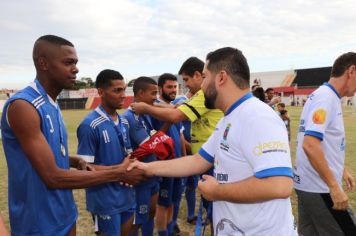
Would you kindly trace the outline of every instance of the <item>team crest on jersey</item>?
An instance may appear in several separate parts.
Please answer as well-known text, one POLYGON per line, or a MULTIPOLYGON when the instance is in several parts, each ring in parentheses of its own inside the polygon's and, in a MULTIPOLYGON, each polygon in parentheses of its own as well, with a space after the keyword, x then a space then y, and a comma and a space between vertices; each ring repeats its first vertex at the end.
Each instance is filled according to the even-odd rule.
POLYGON ((148 213, 148 205, 140 205, 139 208, 139 214, 144 214, 148 213))
POLYGON ((227 138, 229 131, 231 127, 231 123, 228 123, 225 129, 223 136, 223 138, 220 144, 220 148, 223 150, 227 151, 229 150, 229 146, 227 142, 227 138))
POLYGON ((318 124, 324 124, 326 119, 326 110, 322 108, 321 108, 314 111, 312 119, 313 121, 313 123, 318 124))

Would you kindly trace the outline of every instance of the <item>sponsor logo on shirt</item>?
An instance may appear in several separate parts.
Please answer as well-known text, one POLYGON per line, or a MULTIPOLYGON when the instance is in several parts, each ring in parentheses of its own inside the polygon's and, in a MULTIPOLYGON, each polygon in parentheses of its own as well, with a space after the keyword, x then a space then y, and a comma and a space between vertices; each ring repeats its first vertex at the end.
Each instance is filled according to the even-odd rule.
POLYGON ((218 173, 214 173, 214 175, 217 180, 217 181, 222 182, 227 182, 229 178, 229 175, 228 174, 218 173))
POLYGON ((241 236, 245 235, 245 232, 236 226, 231 220, 225 218, 221 218, 223 219, 220 219, 216 226, 216 236, 223 235, 234 235, 238 236, 241 235, 241 236))
POLYGON ((260 156, 267 153, 276 152, 280 152, 287 153, 288 151, 288 144, 284 142, 278 141, 269 141, 271 142, 260 143, 259 145, 255 146, 253 150, 253 154, 256 156, 260 156))
POLYGON ((321 108, 314 111, 312 119, 313 121, 313 123, 318 124, 324 124, 326 119, 326 110, 322 108, 321 108))
POLYGON ((305 132, 305 120, 303 119, 301 119, 299 127, 299 132, 305 132))
POLYGON ((293 174, 293 179, 296 184, 300 184, 300 176, 294 173, 293 174))
POLYGON ((100 218, 103 220, 111 220, 111 216, 109 215, 99 215, 99 219, 100 218))
POLYGON ((227 138, 229 131, 231 127, 231 123, 228 123, 223 134, 223 138, 221 142, 220 143, 220 149, 227 151, 229 150, 229 146, 227 142, 227 138))

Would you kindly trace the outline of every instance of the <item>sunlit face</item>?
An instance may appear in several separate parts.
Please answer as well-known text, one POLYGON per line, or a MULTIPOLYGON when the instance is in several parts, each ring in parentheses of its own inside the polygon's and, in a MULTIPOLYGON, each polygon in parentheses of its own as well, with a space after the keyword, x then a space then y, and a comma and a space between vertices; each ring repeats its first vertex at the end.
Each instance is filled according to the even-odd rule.
POLYGON ((209 71, 207 67, 208 65, 208 60, 205 64, 202 76, 203 78, 203 83, 201 84, 201 88, 204 94, 205 100, 205 104, 206 108, 211 109, 215 109, 216 107, 217 90, 216 89, 215 82, 216 74, 212 74, 211 71, 209 71))
POLYGON ((148 89, 142 90, 139 93, 139 98, 141 102, 144 102, 148 104, 153 105, 153 104, 157 97, 158 90, 157 85, 151 84, 149 84, 147 88, 148 89))
POLYGON ((52 49, 51 54, 46 57, 45 60, 47 63, 47 72, 49 79, 59 87, 64 89, 68 89, 73 88, 76 79, 76 75, 79 71, 77 67, 78 58, 76 52, 75 48, 70 46, 58 46, 54 45, 52 49))
POLYGON ((172 101, 176 98, 177 90, 177 81, 171 80, 167 80, 163 86, 160 92, 163 99, 170 102, 171 101, 172 101))
POLYGON ((122 80, 111 80, 111 85, 105 88, 99 88, 98 91, 101 98, 103 104, 112 109, 120 109, 123 107, 125 98, 125 92, 126 86, 124 81, 122 80))
MULTIPOLYGON (((197 78, 194 77, 198 75, 196 75, 190 76, 184 73, 181 74, 183 75, 181 75, 184 82, 185 87, 187 87, 192 94, 194 94, 199 91, 200 87, 200 80, 199 82, 197 78)), ((198 73, 197 71, 196 73, 198 73)))

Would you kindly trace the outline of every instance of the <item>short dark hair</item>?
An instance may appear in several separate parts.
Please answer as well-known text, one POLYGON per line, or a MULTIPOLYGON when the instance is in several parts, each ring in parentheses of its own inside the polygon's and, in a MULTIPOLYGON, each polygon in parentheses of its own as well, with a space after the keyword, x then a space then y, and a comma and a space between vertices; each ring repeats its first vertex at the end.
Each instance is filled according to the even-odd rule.
POLYGON ((344 74, 344 73, 350 66, 355 65, 356 65, 356 53, 352 52, 348 52, 343 54, 336 59, 333 65, 331 72, 331 77, 338 77, 344 74))
POLYGON ((109 69, 104 69, 106 70, 103 70, 97 75, 95 83, 96 88, 105 88, 111 85, 111 81, 114 80, 122 80, 124 79, 122 75, 117 71, 109 69))
POLYGON ((39 41, 46 41, 52 43, 52 44, 63 45, 74 47, 74 45, 69 41, 61 37, 53 35, 44 35, 40 37, 36 40, 36 42, 39 41))
POLYGON ((273 88, 268 88, 264 91, 267 93, 271 91, 275 91, 274 90, 273 88))
POLYGON ((248 64, 246 59, 240 50, 233 48, 229 47, 225 47, 216 50, 212 52, 208 53, 206 59, 208 62, 207 68, 211 71, 215 73, 221 70, 225 70, 229 75, 237 86, 241 89, 249 88, 250 72, 248 64))
POLYGON ((143 76, 136 78, 133 85, 133 92, 135 96, 140 90, 146 91, 145 90, 149 87, 147 86, 151 84, 153 85, 157 85, 157 82, 153 79, 149 77, 143 76))
POLYGON ((262 87, 258 87, 252 91, 253 95, 260 100, 264 102, 266 100, 265 97, 265 93, 263 88, 262 87))
POLYGON ((159 87, 163 87, 163 86, 166 82, 168 80, 177 81, 177 77, 174 75, 169 73, 165 73, 161 75, 160 75, 158 79, 158 85, 159 87))
POLYGON ((285 108, 285 103, 278 103, 277 106, 282 106, 280 107, 285 108))
POLYGON ((280 115, 283 115, 287 113, 287 110, 281 110, 280 113, 280 115))
POLYGON ((183 63, 178 73, 180 75, 185 74, 192 77, 196 71, 200 72, 201 73, 203 72, 204 64, 204 62, 198 58, 196 57, 190 57, 183 63))

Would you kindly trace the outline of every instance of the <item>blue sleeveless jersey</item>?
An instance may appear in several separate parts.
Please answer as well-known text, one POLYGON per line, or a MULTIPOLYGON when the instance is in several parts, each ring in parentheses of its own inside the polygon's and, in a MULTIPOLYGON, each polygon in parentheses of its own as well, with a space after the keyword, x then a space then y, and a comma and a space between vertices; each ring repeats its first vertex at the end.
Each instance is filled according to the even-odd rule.
MULTIPOLYGON (((77 153, 84 159, 97 165, 103 165, 107 166, 116 165, 122 163, 124 159, 132 150, 128 132, 129 132, 128 124, 127 120, 120 116, 118 116, 119 124, 115 124, 113 120, 109 117, 101 106, 100 106, 86 116, 77 129, 78 145, 77 153)), ((135 192, 133 188, 123 186, 118 183, 114 182, 99 185, 86 189, 87 210, 94 214, 101 214, 110 215, 122 212, 131 209, 135 207, 135 192)))
MULTIPOLYGON (((10 220, 12 235, 66 235, 71 227, 75 222, 77 217, 77 211, 71 190, 67 189, 49 189, 32 166, 21 147, 7 121, 7 110, 11 102, 19 99, 24 100, 31 104, 37 110, 41 123, 41 130, 51 149, 54 155, 55 161, 58 167, 64 169, 69 169, 69 164, 66 129, 58 105, 52 100, 48 96, 37 79, 34 83, 17 93, 6 102, 2 115, 1 122, 1 128, 3 145, 8 167, 8 187, 9 209, 10 220)), ((26 117, 23 117, 23 121, 26 122, 26 117)))

